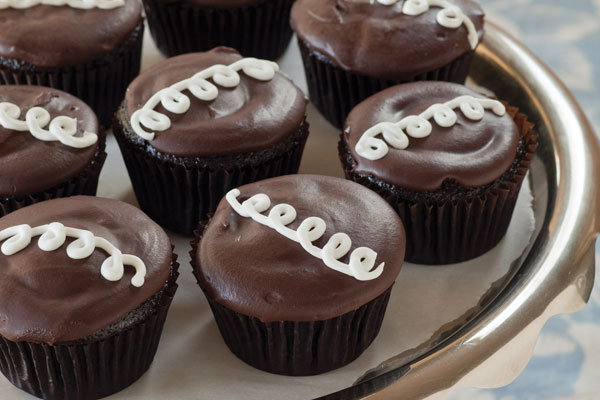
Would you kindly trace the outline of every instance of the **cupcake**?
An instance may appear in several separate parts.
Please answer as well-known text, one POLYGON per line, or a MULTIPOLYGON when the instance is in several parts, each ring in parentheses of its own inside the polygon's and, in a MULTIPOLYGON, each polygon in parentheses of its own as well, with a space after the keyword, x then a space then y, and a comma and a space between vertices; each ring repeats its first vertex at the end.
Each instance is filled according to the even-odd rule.
POLYGON ((296 173, 308 133, 308 125, 305 121, 306 100, 300 89, 278 70, 277 64, 269 61, 241 57, 235 50, 221 47, 205 53, 195 53, 171 58, 148 69, 132 82, 125 98, 114 119, 113 130, 122 151, 137 198, 142 209, 157 222, 173 231, 189 234, 214 211, 220 199, 231 189, 246 183, 275 176, 296 173))
POLYGON ((339 153, 347 177, 377 192, 392 205, 404 222, 407 235, 407 261, 425 264, 446 264, 460 262, 479 256, 494 247, 506 233, 521 186, 537 146, 537 134, 532 130, 533 126, 516 108, 476 93, 461 85, 442 82, 419 82, 392 87, 372 96, 353 109, 349 116, 339 144, 339 153))
POLYGON ((0 219, 0 324, 0 371, 17 387, 35 396, 46 399, 98 399, 121 390, 137 380, 149 367, 156 351, 169 306, 175 291, 178 265, 169 240, 164 231, 138 209, 121 201, 85 196, 49 200, 16 211, 0 219))
POLYGON ((192 243, 191 259, 194 273, 209 303, 225 343, 236 356, 252 366, 268 372, 289 375, 314 375, 341 367, 356 359, 374 340, 380 329, 392 287, 398 275, 404 259, 405 237, 402 223, 393 209, 375 193, 355 183, 338 178, 310 175, 289 175, 253 183, 230 191, 220 203, 210 222, 192 243))
POLYGON ((476 48, 483 37, 484 13, 474 0, 449 0, 441 2, 426 0, 297 0, 292 9, 291 24, 297 35, 306 73, 310 99, 320 111, 334 126, 341 128, 350 110, 364 99, 390 86, 413 81, 434 80, 464 83, 476 48))
POLYGON ((143 0, 151 33, 159 50, 168 57, 193 52, 206 51, 218 46, 228 46, 236 49, 246 56, 262 58, 273 60, 279 58, 285 51, 292 36, 292 31, 289 25, 289 15, 294 0, 183 0, 179 1, 167 0, 143 0))
POLYGON ((22 84, 47 86, 63 90, 74 95, 90 105, 97 114, 101 123, 107 126, 119 104, 130 81, 139 73, 143 32, 142 7, 139 0, 85 0, 53 1, 33 0, 24 2, 20 0, 5 0, 0 9, 0 85, 22 84))
POLYGON ((99 125, 94 112, 82 101, 64 92, 50 88, 33 86, 12 86, 0 86, 0 217, 27 205, 52 198, 65 197, 81 194, 95 195, 100 172, 106 157, 105 149, 105 136, 99 125))

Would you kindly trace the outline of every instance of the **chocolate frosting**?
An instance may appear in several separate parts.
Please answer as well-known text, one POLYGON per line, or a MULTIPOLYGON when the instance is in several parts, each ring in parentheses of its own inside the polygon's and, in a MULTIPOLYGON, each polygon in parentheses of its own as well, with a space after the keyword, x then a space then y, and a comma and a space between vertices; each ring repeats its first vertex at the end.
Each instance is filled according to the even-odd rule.
MULTIPOLYGON (((292 8, 291 19, 292 27, 298 36, 310 49, 323 55, 339 67, 352 72, 384 79, 399 80, 407 80, 419 74, 433 70, 448 64, 471 50, 464 25, 456 29, 446 28, 437 23, 436 17, 441 8, 431 7, 426 13, 416 16, 402 14, 403 0, 393 5, 384 5, 372 0, 297 0, 292 8)), ((449 0, 458 7, 474 22, 480 41, 483 37, 484 14, 477 2, 470 0, 449 0)))
MULTIPOLYGON (((235 88, 224 88, 217 85, 219 91, 218 98, 209 102, 200 100, 187 91, 183 93, 190 98, 191 106, 185 114, 174 114, 167 111, 160 105, 154 109, 168 116, 172 122, 171 128, 157 133, 150 143, 156 150, 170 155, 195 157, 220 156, 262 150, 281 142, 299 129, 304 117, 307 101, 303 93, 289 78, 278 72, 271 81, 259 81, 240 72, 241 83, 235 88)), ((156 92, 182 80, 189 78, 202 70, 217 64, 228 65, 242 58, 237 51, 224 47, 218 47, 208 52, 188 54, 168 59, 148 69, 135 79, 129 87, 126 96, 126 105, 129 117, 146 103, 156 92)))
POLYGON ((23 61, 41 67, 60 67, 82 64, 100 58, 116 48, 133 30, 142 21, 141 12, 141 2, 137 0, 125 0, 125 6, 106 10, 95 8, 87 10, 73 8, 68 6, 58 6, 40 5, 24 9, 7 8, 0 11, 0 56, 23 61))
POLYGON ((356 154, 355 145, 366 130, 380 122, 397 122, 408 115, 418 115, 434 104, 447 102, 459 96, 466 95, 481 98, 485 97, 461 85, 442 82, 419 82, 392 87, 369 98, 354 108, 347 119, 343 137, 355 162, 354 172, 363 175, 373 175, 385 182, 404 188, 417 191, 432 191, 440 188, 445 179, 453 179, 464 187, 476 187, 491 183, 502 176, 510 167, 516 156, 519 139, 518 128, 508 113, 500 117, 489 110, 485 111, 483 119, 479 121, 473 121, 466 118, 459 109, 455 109, 458 119, 454 126, 446 128, 441 127, 431 120, 432 132, 428 137, 420 139, 409 137, 410 142, 407 149, 401 150, 391 147, 387 155, 375 162, 356 154))
POLYGON ((144 261, 147 271, 144 285, 138 288, 131 285, 130 281, 134 271, 131 266, 125 266, 125 274, 120 281, 111 282, 101 276, 100 267, 108 255, 102 250, 96 249, 90 257, 80 260, 68 258, 66 251, 67 243, 52 252, 41 251, 37 244, 39 237, 33 237, 30 245, 10 257, 0 253, 0 335, 12 341, 31 341, 51 344, 80 339, 108 326, 138 307, 163 287, 169 276, 172 252, 170 241, 162 229, 137 208, 116 200, 84 196, 77 196, 38 203, 16 211, 0 219, 0 230, 16 225, 27 224, 33 227, 56 221, 66 226, 89 230, 95 235, 105 238, 125 254, 137 255, 144 261))
POLYGON ((386 262, 381 277, 367 281, 361 281, 327 267, 322 260, 312 256, 297 243, 283 236, 272 229, 236 213, 225 199, 221 201, 203 236, 193 261, 201 287, 215 301, 239 313, 256 317, 266 322, 277 321, 312 321, 332 318, 356 309, 379 296, 393 284, 403 263, 405 247, 405 236, 402 222, 392 208, 375 193, 356 183, 332 177, 309 175, 291 175, 265 180, 240 187, 240 202, 260 192, 270 196, 272 206, 282 203, 291 204, 297 211, 297 219, 287 227, 295 230, 304 219, 313 216, 323 218, 327 227, 325 235, 313 243, 320 248, 337 232, 347 233, 352 241, 351 251, 339 260, 347 264, 350 252, 359 247, 368 247, 378 253, 375 265, 386 262))
MULTIPOLYGON (((97 152, 97 143, 91 146, 79 149, 67 146, 57 141, 42 141, 33 137, 28 131, 22 132, 0 127, 0 196, 34 194, 64 182, 76 176, 88 166, 97 152)), ((20 120, 24 120, 27 110, 36 106, 46 109, 52 118, 62 115, 78 119, 78 137, 86 131, 100 135, 100 128, 94 112, 83 102, 70 94, 51 88, 32 86, 19 86, 1 85, 0 90, 0 102, 11 102, 21 108, 20 120)))

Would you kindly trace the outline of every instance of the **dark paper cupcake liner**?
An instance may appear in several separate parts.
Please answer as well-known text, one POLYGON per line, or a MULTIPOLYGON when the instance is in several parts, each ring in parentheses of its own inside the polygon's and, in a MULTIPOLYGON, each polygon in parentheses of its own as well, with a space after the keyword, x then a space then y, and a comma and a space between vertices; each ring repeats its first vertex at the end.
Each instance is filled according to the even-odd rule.
POLYGON ((198 158, 186 159, 193 161, 191 165, 163 159, 150 153, 145 147, 132 143, 130 137, 136 134, 124 127, 119 117, 120 111, 115 118, 113 131, 118 142, 141 209, 163 227, 179 233, 190 234, 215 210, 222 197, 230 190, 245 184, 277 176, 297 173, 308 134, 308 123, 304 121, 296 133, 286 140, 283 150, 270 149, 260 152, 244 153, 240 159, 234 157, 198 158))
POLYGON ((344 166, 346 178, 362 184, 381 195, 398 213, 404 224, 407 236, 406 261, 415 263, 436 265, 462 262, 479 256, 495 247, 504 236, 509 226, 522 183, 534 156, 537 145, 537 134, 526 116, 513 107, 507 107, 507 111, 518 126, 522 139, 521 152, 513 164, 514 172, 509 176, 505 175, 498 180, 478 196, 435 203, 410 201, 374 176, 363 176, 352 172, 353 161, 343 140, 339 143, 340 157, 344 166))
POLYGON ((99 176, 107 156, 105 149, 105 135, 99 135, 98 149, 91 163, 77 176, 65 182, 43 191, 29 195, 7 196, 0 196, 0 217, 24 207, 43 201, 58 198, 68 197, 78 195, 86 195, 95 196, 97 189, 99 176))
POLYGON ((95 111, 101 124, 108 128, 112 117, 122 99, 129 84, 138 74, 140 70, 142 43, 144 26, 142 21, 124 41, 114 50, 102 58, 79 65, 60 67, 39 67, 22 61, 0 57, 0 84, 9 85, 34 85, 51 87, 70 93, 84 101, 95 111))
MULTIPOLYGON (((222 337, 233 354, 246 363, 258 369, 279 375, 302 376, 315 375, 336 369, 348 364, 360 356, 374 340, 380 331, 392 288, 391 287, 376 298, 355 310, 334 318, 317 321, 284 321, 264 322, 257 318, 238 313, 220 304, 205 294, 222 337)), ((191 255, 193 272, 200 284, 194 260, 201 234, 200 229, 192 243, 191 255)))
POLYGON ((347 71, 335 65, 324 56, 311 50, 300 38, 298 42, 304 65, 309 93, 310 100, 326 119, 337 128, 341 129, 350 111, 358 104, 372 95, 397 84, 419 81, 445 81, 464 84, 474 55, 473 51, 469 52, 446 65, 434 70, 401 80, 392 80, 380 79, 347 71))
POLYGON ((292 37, 292 32, 289 22, 290 11, 294 0, 267 0, 258 4, 231 8, 221 8, 201 6, 188 2, 170 2, 162 0, 143 0, 151 33, 160 51, 169 57, 185 53, 207 51, 217 46, 228 46, 236 49, 244 56, 275 60, 280 57, 286 49, 292 37))
POLYGON ((12 384, 33 395, 44 399, 73 400, 98 399, 117 392, 132 384, 147 371, 154 358, 170 305, 177 288, 178 267, 177 256, 173 254, 171 272, 167 282, 159 294, 154 312, 128 329, 101 340, 94 340, 92 336, 80 341, 50 345, 44 343, 22 342, 14 342, 0 336, 0 370, 12 384))

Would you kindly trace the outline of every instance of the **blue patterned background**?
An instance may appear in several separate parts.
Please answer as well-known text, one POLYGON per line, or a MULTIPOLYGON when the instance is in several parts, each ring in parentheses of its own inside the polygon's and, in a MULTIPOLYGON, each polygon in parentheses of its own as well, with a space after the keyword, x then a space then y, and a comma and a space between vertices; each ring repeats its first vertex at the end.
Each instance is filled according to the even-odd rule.
MULTIPOLYGON (((573 92, 585 110, 596 131, 600 131, 600 0, 479 0, 484 8, 489 19, 499 24, 521 40, 554 70, 573 92)), ((563 399, 592 400, 600 399, 600 277, 597 271, 596 282, 589 304, 581 311, 572 315, 554 317, 544 326, 532 359, 521 375, 511 384, 503 388, 491 390, 464 389, 450 396, 448 400, 480 400, 563 399)), ((597 261, 600 249, 597 245, 597 261)))

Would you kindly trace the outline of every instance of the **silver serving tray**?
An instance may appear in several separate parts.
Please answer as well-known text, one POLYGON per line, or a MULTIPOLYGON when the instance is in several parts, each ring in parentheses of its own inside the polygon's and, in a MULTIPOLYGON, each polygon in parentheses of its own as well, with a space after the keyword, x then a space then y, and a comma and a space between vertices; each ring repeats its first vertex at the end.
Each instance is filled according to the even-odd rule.
POLYGON ((353 386, 321 398, 326 399, 417 399, 427 397, 443 399, 450 390, 462 387, 499 387, 507 384, 517 377, 529 360, 540 330, 547 319, 554 315, 574 312, 582 308, 589 299, 594 281, 595 265, 595 242, 600 231, 598 185, 600 178, 600 147, 589 122, 569 90, 536 56, 502 29, 487 21, 485 39, 478 49, 470 75, 472 82, 485 86, 523 111, 536 126, 539 133, 539 147, 530 171, 536 224, 531 242, 504 284, 483 298, 480 311, 464 325, 431 340, 428 345, 403 354, 370 371, 353 386))

